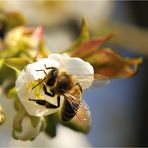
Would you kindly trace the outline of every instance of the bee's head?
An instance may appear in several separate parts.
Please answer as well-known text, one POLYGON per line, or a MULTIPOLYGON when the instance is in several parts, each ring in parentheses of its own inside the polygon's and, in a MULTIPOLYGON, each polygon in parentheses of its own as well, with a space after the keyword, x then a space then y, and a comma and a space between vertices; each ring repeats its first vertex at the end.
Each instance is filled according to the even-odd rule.
POLYGON ((62 93, 72 88, 73 87, 73 83, 71 77, 67 74, 63 73, 65 74, 63 74, 60 76, 59 76, 56 87, 60 93, 62 93))

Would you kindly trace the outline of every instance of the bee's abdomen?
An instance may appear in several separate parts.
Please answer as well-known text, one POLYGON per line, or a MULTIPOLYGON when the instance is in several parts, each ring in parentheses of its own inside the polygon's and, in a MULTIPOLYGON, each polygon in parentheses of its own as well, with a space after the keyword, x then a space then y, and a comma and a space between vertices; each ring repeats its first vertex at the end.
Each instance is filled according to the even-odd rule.
POLYGON ((79 107, 79 104, 75 104, 71 103, 67 100, 65 98, 63 106, 61 113, 61 117, 62 121, 68 121, 72 119, 76 114, 77 111, 79 107))

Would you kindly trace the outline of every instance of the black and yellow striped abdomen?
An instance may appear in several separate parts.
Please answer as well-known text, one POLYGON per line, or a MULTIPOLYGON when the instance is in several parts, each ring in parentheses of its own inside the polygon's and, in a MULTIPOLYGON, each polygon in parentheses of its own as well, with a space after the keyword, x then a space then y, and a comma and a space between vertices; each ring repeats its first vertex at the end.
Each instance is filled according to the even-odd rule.
POLYGON ((66 99, 65 98, 64 102, 61 112, 61 117, 62 121, 68 121, 72 119, 76 114, 80 104, 76 104, 78 103, 74 104, 68 100, 66 99))

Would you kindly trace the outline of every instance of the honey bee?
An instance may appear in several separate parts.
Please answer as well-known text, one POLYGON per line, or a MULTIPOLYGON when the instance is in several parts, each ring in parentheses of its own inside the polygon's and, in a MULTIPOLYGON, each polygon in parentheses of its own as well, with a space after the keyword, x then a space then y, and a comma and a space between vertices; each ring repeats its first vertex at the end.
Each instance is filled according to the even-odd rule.
POLYGON ((41 99, 33 99, 29 98, 29 101, 35 101, 38 105, 42 105, 49 109, 52 108, 56 108, 60 107, 61 97, 62 95, 64 98, 64 100, 61 111, 61 117, 62 121, 69 121, 76 115, 77 117, 77 111, 78 111, 80 107, 84 107, 85 106, 80 104, 82 104, 82 96, 83 90, 82 85, 84 86, 89 84, 92 83, 92 77, 94 78, 94 82, 97 80, 101 80, 97 82, 102 82, 98 85, 106 84, 108 81, 107 77, 100 75, 91 75, 87 74, 83 75, 71 75, 64 71, 60 71, 58 68, 54 67, 48 67, 45 65, 44 65, 46 70, 49 70, 48 74, 44 69, 38 70, 35 71, 40 71, 44 72, 45 76, 39 83, 32 88, 33 89, 35 89, 37 86, 42 84, 44 93, 48 96, 53 97, 56 95, 57 95, 57 105, 52 104, 49 102, 45 100, 41 99))

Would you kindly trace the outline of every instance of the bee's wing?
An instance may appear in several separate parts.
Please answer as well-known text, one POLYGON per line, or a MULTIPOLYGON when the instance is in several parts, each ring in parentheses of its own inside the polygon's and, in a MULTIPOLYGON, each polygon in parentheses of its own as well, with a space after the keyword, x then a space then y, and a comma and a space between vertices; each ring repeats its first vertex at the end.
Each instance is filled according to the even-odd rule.
POLYGON ((64 93, 65 99, 67 99, 69 102, 71 106, 76 113, 76 114, 70 122, 76 122, 76 124, 78 124, 83 128, 88 128, 90 127, 90 123, 91 121, 89 108, 87 104, 83 101, 82 100, 82 93, 80 87, 79 89, 79 85, 76 85, 75 87, 68 92, 64 93))
POLYGON ((74 88, 70 90, 69 91, 64 93, 65 100, 66 99, 67 99, 71 106, 76 112, 77 110, 77 106, 79 106, 82 99, 82 94, 81 90, 77 84, 75 87, 74 85, 74 88))
POLYGON ((83 89, 86 89, 90 87, 93 88, 101 87, 105 86, 110 83, 110 82, 109 78, 103 75, 99 74, 82 74, 84 75, 80 74, 81 75, 77 74, 73 76, 77 77, 76 78, 78 82, 79 82, 83 89))
POLYGON ((76 114, 72 120, 73 123, 74 121, 78 123, 76 124, 79 124, 82 128, 87 129, 89 129, 91 124, 91 114, 89 108, 89 107, 84 100, 80 105, 80 106, 77 112, 76 113, 76 114))

